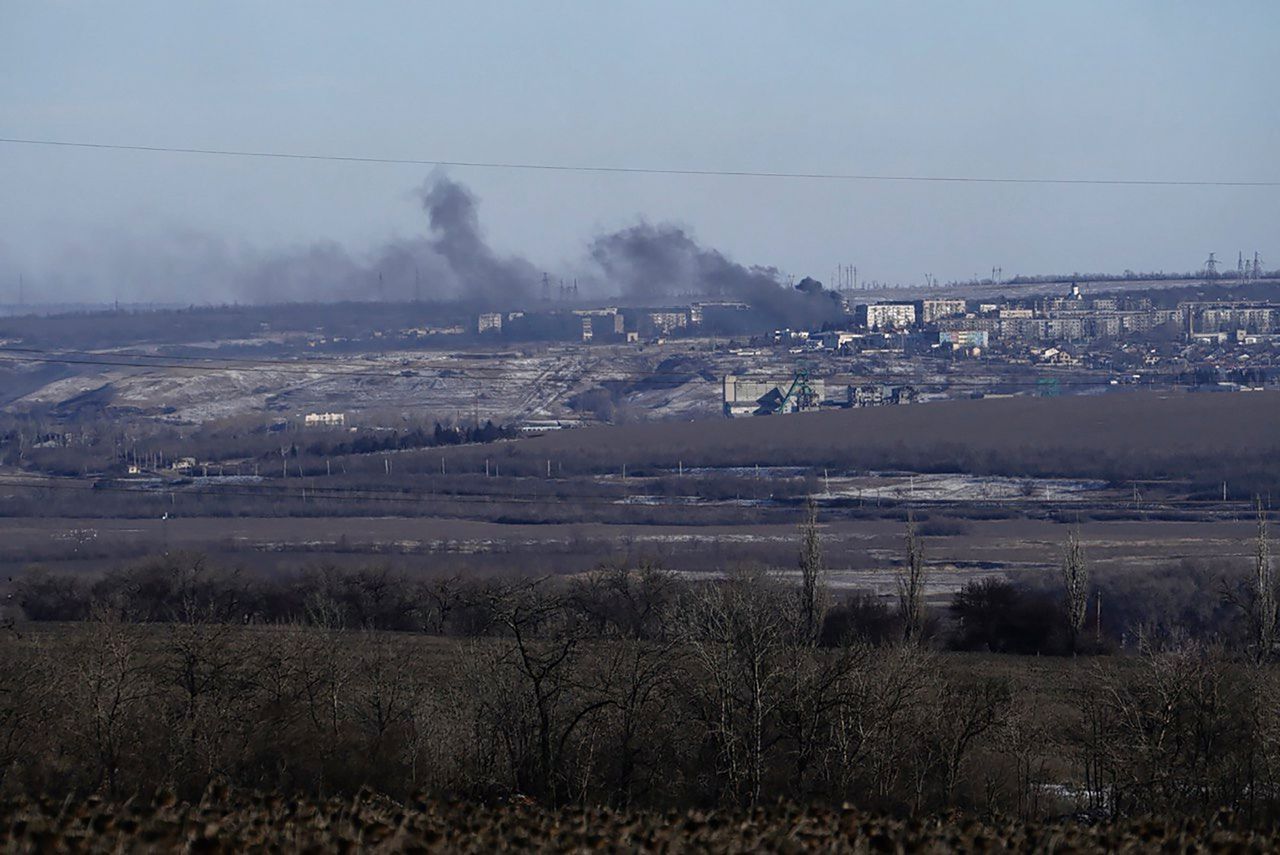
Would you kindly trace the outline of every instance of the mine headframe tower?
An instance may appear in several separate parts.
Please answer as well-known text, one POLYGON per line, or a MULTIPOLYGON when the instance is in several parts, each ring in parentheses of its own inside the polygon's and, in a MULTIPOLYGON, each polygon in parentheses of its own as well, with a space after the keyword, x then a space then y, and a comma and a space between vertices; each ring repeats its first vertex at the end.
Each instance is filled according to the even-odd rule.
POLYGON ((791 385, 779 401, 772 413, 786 413, 789 408, 797 412, 817 409, 819 405, 819 396, 809 381, 809 373, 808 368, 803 366, 796 369, 791 385))

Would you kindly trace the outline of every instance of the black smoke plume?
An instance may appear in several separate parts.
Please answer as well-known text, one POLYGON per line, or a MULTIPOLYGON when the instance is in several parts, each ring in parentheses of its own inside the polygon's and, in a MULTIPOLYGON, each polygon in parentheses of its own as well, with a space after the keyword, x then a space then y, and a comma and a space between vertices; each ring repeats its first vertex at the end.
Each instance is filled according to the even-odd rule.
POLYGON ((678 299, 718 299, 745 302, 777 324, 788 326, 808 326, 835 319, 839 314, 839 296, 823 289, 820 283, 806 278, 797 289, 785 286, 776 267, 747 267, 730 260, 717 250, 702 247, 685 231, 677 226, 642 224, 598 238, 591 245, 590 255, 604 273, 606 281, 618 288, 623 301, 634 304, 654 305, 678 299))
POLYGON ((499 258, 486 243, 481 235, 475 197, 465 186, 446 178, 438 178, 424 185, 421 190, 423 206, 427 213, 432 236, 428 243, 430 251, 445 262, 454 279, 459 293, 465 298, 489 306, 507 308, 528 298, 538 275, 533 266, 521 258, 499 258))
POLYGON ((424 182, 417 194, 427 217, 428 236, 390 241, 360 261, 335 244, 317 244, 300 251, 281 254, 253 265, 239 281, 249 288, 245 298, 266 303, 284 300, 326 301, 346 299, 456 301, 475 308, 510 308, 526 301, 531 295, 539 273, 524 259, 499 257, 485 241, 480 228, 475 197, 464 185, 442 176, 424 182))
MULTIPOLYGON (((417 235, 389 240, 369 252, 358 254, 330 241, 272 253, 254 252, 193 233, 174 234, 159 242, 111 235, 81 235, 44 276, 28 277, 31 292, 59 293, 64 299, 105 298, 178 304, 232 300, 255 303, 416 300, 457 303, 471 310, 533 308, 543 274, 525 259, 500 255, 484 240, 475 197, 463 184, 439 175, 429 178, 415 193, 425 215, 425 228, 417 235)), ((739 301, 753 306, 753 322, 792 326, 819 324, 837 315, 838 300, 813 279, 789 288, 774 267, 746 267, 697 242, 678 226, 641 224, 592 240, 586 265, 570 274, 581 279, 595 297, 634 306, 656 306, 699 299, 739 301)), ((17 267, 7 273, 16 280, 17 267)))

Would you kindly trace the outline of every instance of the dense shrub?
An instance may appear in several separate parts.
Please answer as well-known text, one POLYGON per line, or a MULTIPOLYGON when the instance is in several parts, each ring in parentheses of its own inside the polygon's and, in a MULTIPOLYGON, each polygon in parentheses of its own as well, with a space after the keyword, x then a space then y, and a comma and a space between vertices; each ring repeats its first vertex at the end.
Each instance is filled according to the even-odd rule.
POLYGON ((957 626, 952 642, 956 649, 1026 654, 1061 653, 1067 649, 1060 602, 1040 591, 1028 591, 1000 578, 990 577, 967 583, 953 598, 949 608, 957 626))

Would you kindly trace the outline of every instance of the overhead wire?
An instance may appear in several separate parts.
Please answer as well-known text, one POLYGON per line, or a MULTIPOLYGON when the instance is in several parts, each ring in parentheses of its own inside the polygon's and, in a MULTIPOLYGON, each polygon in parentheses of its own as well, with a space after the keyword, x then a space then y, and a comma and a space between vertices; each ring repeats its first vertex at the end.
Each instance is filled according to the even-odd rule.
MULTIPOLYGON (((588 173, 876 182, 1183 187, 1280 187, 1280 180, 1244 180, 1022 177, 855 173, 766 170, 697 169, 578 164, 334 155, 293 152, 105 143, 89 141, 2 137, 0 143, 11 145, 266 159, 588 173)), ((85 351, 56 351, 8 346, 0 348, 0 358, 6 361, 172 370, 280 372, 349 378, 413 379, 402 374, 410 365, 379 371, 357 368, 342 370, 315 367, 313 360, 292 361, 257 358, 124 353, 106 355, 85 351)), ((1062 388, 1115 385, 1115 378, 1074 378, 926 377, 924 372, 906 373, 857 373, 839 376, 865 376, 869 382, 904 379, 925 386, 1041 387, 1047 383, 1062 388)), ((369 495, 325 492, 346 488, 311 488, 306 489, 318 501, 482 501, 487 503, 546 502, 548 498, 509 499, 492 495, 424 493, 407 496, 369 495)), ((512 379, 516 370, 509 366, 411 365, 417 369, 451 373, 422 379, 512 379)), ((652 388, 684 385, 699 375, 696 371, 678 377, 657 373, 611 371, 592 382, 632 379, 646 380, 652 388)), ((46 489, 107 490, 140 494, 138 489, 89 483, 82 487, 58 483, 19 483, 4 475, 0 485, 46 489)), ((532 367, 519 369, 538 376, 543 382, 568 382, 588 379, 581 374, 561 377, 571 369, 532 367)), ((212 494, 286 499, 283 489, 295 490, 282 483, 277 492, 253 491, 233 492, 220 485, 208 491, 212 494)), ((581 497, 568 500, 578 503, 603 500, 581 497)), ((607 504, 617 507, 620 500, 608 499, 607 504)), ((377 401, 373 404, 398 405, 393 402, 377 401)), ((1173 381, 1178 375, 1162 375, 1173 381)), ((199 492, 189 487, 180 492, 199 492)))
POLYGON ((1160 187, 1246 187, 1263 188, 1280 187, 1280 180, 1254 179, 1185 179, 1025 177, 855 173, 847 172, 648 167, 537 162, 319 154, 283 151, 112 143, 78 140, 2 137, 0 143, 26 146, 263 159, 534 171, 569 173, 745 178, 866 182, 1037 185, 1133 186, 1160 187))

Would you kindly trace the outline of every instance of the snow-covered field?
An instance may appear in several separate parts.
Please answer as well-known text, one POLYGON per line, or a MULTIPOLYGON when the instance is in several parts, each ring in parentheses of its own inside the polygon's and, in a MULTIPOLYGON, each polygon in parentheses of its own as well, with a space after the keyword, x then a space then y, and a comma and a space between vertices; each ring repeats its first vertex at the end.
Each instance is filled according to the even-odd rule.
MULTIPOLYGON (((336 410, 345 412, 404 411, 419 417, 491 419, 500 422, 577 416, 571 405, 574 396, 606 384, 618 390, 616 405, 639 419, 692 418, 719 414, 721 385, 689 370, 662 373, 659 363, 689 348, 671 347, 554 347, 523 353, 480 354, 438 351, 402 351, 320 359, 275 360, 243 364, 234 361, 194 363, 192 368, 73 365, 74 374, 48 383, 10 403, 11 410, 38 405, 77 406, 77 397, 90 393, 112 407, 134 409, 154 418, 193 423, 253 413, 293 414, 318 410, 336 410)), ((736 370, 733 365, 717 366, 715 357, 693 359, 692 368, 719 372, 736 370)))
POLYGON ((944 502, 1003 501, 1047 502, 1081 501, 1093 498, 1093 494, 1108 487, 1105 482, 1092 480, 1045 478, 1016 478, 997 476, 979 476, 955 473, 935 474, 881 474, 870 477, 826 479, 823 498, 850 498, 866 500, 908 500, 944 502))

